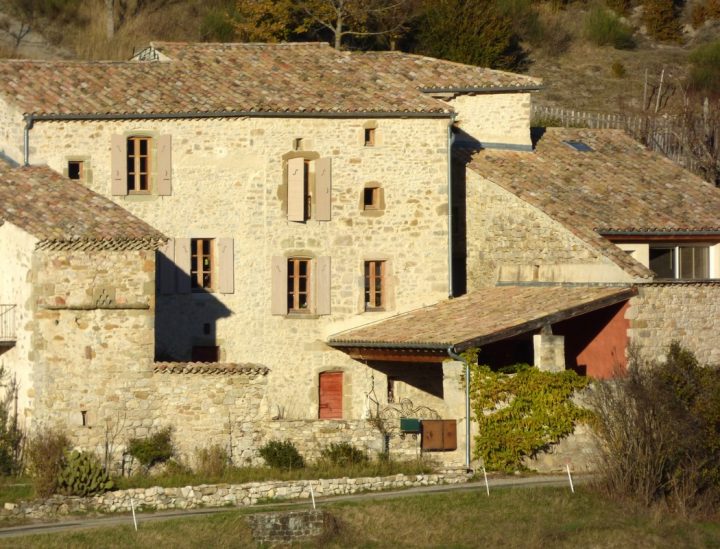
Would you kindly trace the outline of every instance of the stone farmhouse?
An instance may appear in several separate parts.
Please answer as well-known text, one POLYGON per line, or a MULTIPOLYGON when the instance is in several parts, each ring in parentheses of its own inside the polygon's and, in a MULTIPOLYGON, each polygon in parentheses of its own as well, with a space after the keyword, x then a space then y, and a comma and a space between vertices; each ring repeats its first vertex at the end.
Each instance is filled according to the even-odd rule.
POLYGON ((480 360, 495 365, 526 361, 551 370, 568 368, 602 378, 625 366, 627 345, 635 343, 655 358, 676 338, 708 362, 720 361, 720 340, 714 324, 719 308, 720 191, 614 130, 530 129, 531 96, 542 88, 538 79, 396 52, 342 53, 322 44, 153 44, 126 62, 0 61, 0 188, 0 248, 6 264, 0 275, 0 363, 17 382, 17 405, 27 427, 61 426, 83 447, 120 454, 125 441, 171 424, 183 455, 210 444, 223 444, 238 464, 257 460, 256 448, 269 438, 292 439, 309 459, 326 443, 347 440, 374 450, 415 455, 422 446, 447 464, 463 464, 466 426, 461 351, 480 346, 480 360), (417 436, 414 421, 400 427, 400 418, 437 419, 435 437, 417 436))

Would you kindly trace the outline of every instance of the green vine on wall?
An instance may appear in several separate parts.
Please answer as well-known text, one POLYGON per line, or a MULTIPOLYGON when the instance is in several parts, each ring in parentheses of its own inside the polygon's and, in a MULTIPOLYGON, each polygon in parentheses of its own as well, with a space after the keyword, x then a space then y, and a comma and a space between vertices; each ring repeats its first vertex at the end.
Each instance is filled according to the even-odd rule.
POLYGON ((471 365, 471 403, 474 416, 479 426, 479 434, 475 438, 474 458, 483 460, 487 469, 511 472, 523 469, 522 460, 548 448, 573 432, 575 425, 590 418, 590 412, 577 406, 571 399, 574 393, 586 387, 590 381, 570 370, 557 373, 545 372, 525 364, 513 367, 514 373, 494 372, 487 366, 477 364, 477 351, 469 351, 463 356, 471 365))

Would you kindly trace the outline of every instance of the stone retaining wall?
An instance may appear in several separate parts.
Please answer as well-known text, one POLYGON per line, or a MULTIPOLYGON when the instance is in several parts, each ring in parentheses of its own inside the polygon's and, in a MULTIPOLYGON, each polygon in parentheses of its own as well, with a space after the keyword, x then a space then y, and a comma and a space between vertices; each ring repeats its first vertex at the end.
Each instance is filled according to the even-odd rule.
POLYGON ((248 517, 253 533, 253 537, 257 543, 284 544, 309 540, 321 536, 331 529, 334 522, 333 516, 324 511, 316 510, 297 511, 278 513, 265 513, 252 515, 248 517))
POLYGON ((56 495, 41 501, 15 503, 5 503, 1 515, 38 519, 84 512, 130 512, 133 504, 136 510, 151 509, 157 510, 188 509, 203 507, 248 506, 264 500, 311 499, 311 486, 316 497, 344 495, 367 491, 378 491, 431 485, 464 483, 471 477, 462 471, 437 474, 409 475, 398 474, 393 476, 290 481, 271 481, 234 484, 203 485, 172 488, 155 487, 120 490, 89 497, 81 497, 56 495))

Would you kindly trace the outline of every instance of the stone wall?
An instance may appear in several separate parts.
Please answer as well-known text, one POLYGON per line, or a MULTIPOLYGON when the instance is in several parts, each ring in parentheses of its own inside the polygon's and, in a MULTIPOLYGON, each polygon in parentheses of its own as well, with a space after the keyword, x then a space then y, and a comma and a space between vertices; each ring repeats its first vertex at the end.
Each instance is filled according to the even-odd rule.
POLYGON ((520 93, 466 94, 457 96, 448 102, 457 112, 457 125, 460 130, 456 137, 456 143, 471 145, 480 143, 485 147, 513 147, 530 150, 532 146, 530 134, 531 100, 531 92, 520 93))
POLYGON ((664 357, 671 342, 676 340, 693 352, 701 363, 720 364, 720 332, 716 321, 720 316, 720 282, 698 282, 696 283, 661 283, 638 285, 639 294, 630 301, 630 307, 626 316, 630 321, 629 335, 631 342, 638 345, 644 357, 653 360, 660 360, 664 357))
POLYGON ((0 160, 10 161, 16 164, 22 164, 23 158, 23 133, 24 123, 22 113, 15 108, 10 106, 5 100, 0 99, 0 160))
POLYGON ((467 216, 467 273, 469 290, 495 285, 503 274, 513 273, 520 276, 521 280, 508 279, 503 281, 568 282, 630 281, 629 276, 608 259, 603 257, 575 236, 562 225, 507 191, 468 169, 466 185, 466 209, 474 214, 467 216))
POLYGON ((237 484, 204 485, 173 488, 156 487, 121 490, 89 497, 57 496, 35 502, 5 503, 2 515, 37 519, 90 511, 107 513, 114 512, 130 512, 133 506, 138 510, 188 509, 203 507, 247 506, 256 504, 260 501, 275 500, 280 501, 300 499, 311 500, 311 486, 315 497, 338 496, 370 491, 378 491, 444 484, 455 484, 467 482, 471 476, 464 472, 448 472, 440 474, 398 475, 391 476, 290 481, 268 481, 237 484))
POLYGON ((309 541, 333 530, 334 519, 329 513, 319 510, 310 510, 306 511, 296 511, 252 514, 247 517, 251 526, 254 540, 260 544, 289 544, 295 542, 309 541))
POLYGON ((189 360, 192 345, 220 345, 222 361, 261 364, 270 367, 268 397, 260 404, 260 414, 269 419, 282 409, 285 418, 316 419, 318 412, 318 374, 331 369, 344 372, 343 418, 362 418, 374 371, 323 344, 329 334, 442 300, 448 294, 447 237, 447 119, 377 119, 377 146, 363 146, 365 119, 237 118, 233 119, 116 121, 38 122, 31 132, 32 163, 46 162, 55 170, 62 173, 68 158, 83 154, 94 177, 85 183, 173 238, 232 238, 234 242, 234 293, 207 292, 157 296, 157 348, 164 360, 189 360), (137 133, 154 136, 172 135, 172 196, 110 196, 111 136, 137 133), (331 315, 271 315, 271 263, 274 256, 331 257, 331 315), (288 222, 286 211, 285 161, 301 138, 300 152, 332 158, 332 221, 309 220, 304 223, 288 222), (363 260, 386 259, 392 296, 385 311, 363 312, 363 260), (365 184, 377 182, 383 187, 385 210, 370 212, 361 210, 361 195, 365 184))

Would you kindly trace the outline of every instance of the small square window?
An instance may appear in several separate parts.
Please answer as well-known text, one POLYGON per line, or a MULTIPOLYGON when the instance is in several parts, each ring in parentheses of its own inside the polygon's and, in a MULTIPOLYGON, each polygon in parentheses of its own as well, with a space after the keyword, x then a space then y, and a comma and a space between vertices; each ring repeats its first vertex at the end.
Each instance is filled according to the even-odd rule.
POLYGON ((375 135, 376 129, 374 128, 366 128, 364 131, 364 145, 367 146, 374 146, 375 144, 375 135))
POLYGON ((84 161, 68 161, 68 178, 72 180, 82 180, 84 172, 84 161))
POLYGON ((363 208, 366 210, 371 210, 380 209, 380 187, 368 187, 363 190, 363 208))

